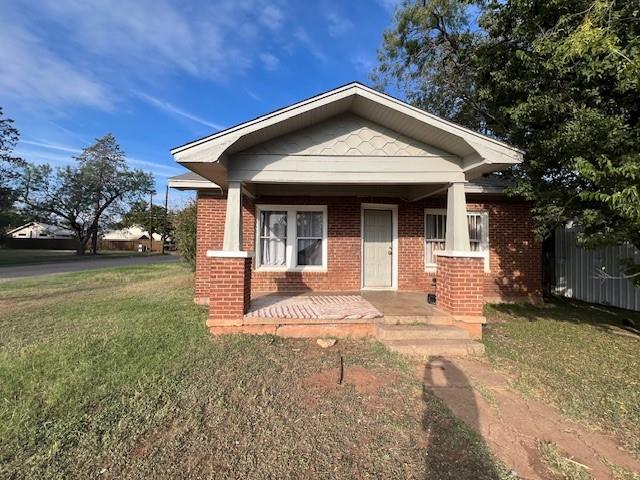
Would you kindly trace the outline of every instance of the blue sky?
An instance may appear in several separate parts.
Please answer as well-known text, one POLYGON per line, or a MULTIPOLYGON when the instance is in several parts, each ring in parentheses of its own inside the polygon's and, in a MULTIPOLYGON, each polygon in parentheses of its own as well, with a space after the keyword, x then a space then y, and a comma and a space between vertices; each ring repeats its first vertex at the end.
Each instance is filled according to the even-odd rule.
MULTIPOLYGON (((367 82, 384 29, 390 25, 396 0, 320 0, 316 1, 266 0, 174 1, 164 0, 0 0, 0 103, 7 117, 13 118, 22 138, 17 151, 28 161, 61 165, 72 161, 71 157, 109 131, 115 134, 133 166, 155 173, 159 192, 163 192, 167 177, 183 172, 168 153, 170 148, 353 80, 367 82)), ((171 192, 173 206, 185 202, 184 193, 171 192)))

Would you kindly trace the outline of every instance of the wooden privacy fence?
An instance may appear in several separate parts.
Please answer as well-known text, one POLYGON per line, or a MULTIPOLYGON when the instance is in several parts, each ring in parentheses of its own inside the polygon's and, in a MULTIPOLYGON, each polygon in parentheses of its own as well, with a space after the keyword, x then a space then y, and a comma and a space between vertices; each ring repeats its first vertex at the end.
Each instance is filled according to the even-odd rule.
POLYGON ((79 243, 74 239, 51 239, 29 238, 7 238, 5 241, 6 248, 15 249, 33 249, 56 250, 77 250, 79 243))
POLYGON ((640 252, 630 245, 609 246, 591 250, 577 246, 576 240, 578 231, 575 227, 562 228, 556 229, 554 246, 555 266, 554 270, 555 278, 554 284, 551 289, 553 293, 588 302, 608 305, 631 310, 640 311, 640 288, 635 287, 629 279, 621 278, 623 274, 620 262, 623 258, 633 259, 636 263, 640 262, 640 252))
MULTIPOLYGON (((138 251, 139 245, 143 245, 145 251, 149 249, 149 239, 131 240, 105 240, 103 239, 99 241, 98 250, 110 250, 133 251, 138 251)), ((152 252, 158 252, 162 251, 162 241, 153 240, 152 245, 152 252)))

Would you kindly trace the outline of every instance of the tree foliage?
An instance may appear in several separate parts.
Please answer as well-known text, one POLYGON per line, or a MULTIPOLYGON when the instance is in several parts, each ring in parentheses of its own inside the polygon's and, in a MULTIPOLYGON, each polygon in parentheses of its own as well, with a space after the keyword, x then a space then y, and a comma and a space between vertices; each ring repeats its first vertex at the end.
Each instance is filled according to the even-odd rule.
POLYGON ((158 233, 165 239, 172 235, 173 228, 170 216, 163 206, 153 205, 150 211, 149 207, 149 203, 143 200, 139 200, 132 204, 127 212, 126 211, 118 225, 122 228, 134 226, 139 226, 151 234, 158 233))
POLYGON ((630 242, 640 249, 640 72, 640 2, 616 0, 494 0, 487 3, 458 0, 427 0, 426 8, 409 2, 398 10, 393 28, 384 35, 377 75, 404 88, 408 98, 426 109, 473 128, 481 127, 490 134, 525 150, 525 162, 511 172, 516 182, 512 192, 534 201, 538 232, 542 237, 568 220, 576 220, 582 228, 581 241, 588 246, 630 242), (449 88, 449 93, 438 96, 430 92, 449 88), (452 71, 451 62, 462 68, 452 71), (453 50, 453 58, 444 59, 453 50))
POLYGON ((172 222, 174 226, 174 232, 177 249, 185 262, 193 269, 195 269, 196 253, 197 207, 196 202, 192 201, 184 208, 173 215, 172 222))
POLYGON ((15 186, 15 182, 19 177, 20 169, 25 163, 23 159, 13 153, 19 139, 19 132, 13 125, 13 120, 3 117, 3 111, 0 106, 0 229, 3 229, 14 220, 19 217, 13 208, 13 205, 16 197, 15 186))
POLYGON ((129 205, 153 190, 153 176, 140 170, 133 170, 128 167, 123 153, 112 134, 107 134, 91 146, 84 149, 76 159, 76 164, 54 170, 48 165, 37 165, 27 164, 20 179, 19 190, 19 200, 32 217, 44 219, 53 224, 68 228, 74 232, 80 246, 78 253, 84 253, 90 240, 96 238, 101 228, 116 221, 129 205))

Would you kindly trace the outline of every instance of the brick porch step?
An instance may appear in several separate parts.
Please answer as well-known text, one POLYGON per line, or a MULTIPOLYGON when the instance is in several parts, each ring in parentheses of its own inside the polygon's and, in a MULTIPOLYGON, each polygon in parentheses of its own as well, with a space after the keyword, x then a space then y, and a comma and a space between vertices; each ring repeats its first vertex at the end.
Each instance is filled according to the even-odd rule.
POLYGON ((427 341, 404 340, 384 340, 383 343, 391 350, 423 360, 427 360, 433 356, 476 356, 484 354, 485 349, 483 344, 469 339, 432 339, 427 341))
POLYGON ((460 339, 465 340, 471 339, 469 333, 465 330, 453 326, 443 325, 424 324, 420 325, 382 325, 378 325, 377 336, 380 340, 404 340, 425 341, 437 339, 444 340, 456 340, 460 339))

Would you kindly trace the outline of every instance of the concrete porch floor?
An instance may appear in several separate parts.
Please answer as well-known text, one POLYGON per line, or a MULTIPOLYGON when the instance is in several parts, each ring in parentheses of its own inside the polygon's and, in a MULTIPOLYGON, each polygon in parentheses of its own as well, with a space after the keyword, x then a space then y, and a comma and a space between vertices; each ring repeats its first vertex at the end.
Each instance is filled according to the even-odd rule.
POLYGON ((252 297, 251 306, 244 319, 254 322, 264 319, 276 319, 307 320, 311 323, 321 322, 359 323, 363 322, 386 323, 432 323, 436 324, 451 323, 449 315, 432 305, 428 304, 426 294, 417 292, 377 291, 363 291, 359 292, 318 292, 257 294, 252 297))

